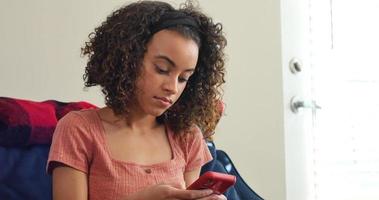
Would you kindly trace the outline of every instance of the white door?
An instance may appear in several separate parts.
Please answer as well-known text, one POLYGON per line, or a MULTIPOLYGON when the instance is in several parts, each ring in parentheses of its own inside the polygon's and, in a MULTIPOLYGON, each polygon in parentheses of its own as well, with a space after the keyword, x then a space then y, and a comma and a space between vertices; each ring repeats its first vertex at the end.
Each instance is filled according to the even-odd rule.
POLYGON ((302 0, 282 0, 282 53, 283 73, 284 111, 285 134, 286 180, 286 200, 308 200, 312 195, 312 188, 311 164, 312 158, 308 157, 311 153, 312 117, 314 109, 306 109, 300 108, 296 111, 290 110, 291 101, 306 104, 303 106, 312 106, 313 99, 311 89, 311 76, 309 24, 309 2, 302 0))

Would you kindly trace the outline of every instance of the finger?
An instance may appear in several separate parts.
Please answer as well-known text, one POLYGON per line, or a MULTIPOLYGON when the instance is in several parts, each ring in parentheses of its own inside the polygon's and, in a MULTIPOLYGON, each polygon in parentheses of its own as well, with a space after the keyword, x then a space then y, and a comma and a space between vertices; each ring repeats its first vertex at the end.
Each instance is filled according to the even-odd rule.
POLYGON ((184 184, 183 184, 176 182, 169 182, 171 183, 167 183, 167 185, 171 186, 177 189, 185 189, 184 184))
POLYGON ((214 192, 213 191, 208 189, 204 190, 186 190, 178 189, 174 189, 169 193, 171 194, 170 196, 171 198, 188 199, 199 199, 210 195, 214 192))
POLYGON ((168 182, 163 182, 159 184, 162 185, 166 185, 179 189, 185 189, 184 183, 185 182, 181 183, 177 181, 166 181, 168 182))
POLYGON ((212 194, 212 195, 198 199, 196 200, 227 200, 227 199, 224 195, 220 195, 212 194))

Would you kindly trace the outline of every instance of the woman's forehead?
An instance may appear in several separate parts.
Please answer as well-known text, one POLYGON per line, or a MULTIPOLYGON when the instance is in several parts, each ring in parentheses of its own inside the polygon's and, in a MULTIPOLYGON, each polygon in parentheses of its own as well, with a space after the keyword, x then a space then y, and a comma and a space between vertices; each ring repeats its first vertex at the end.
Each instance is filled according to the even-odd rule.
POLYGON ((199 49, 196 43, 191 39, 189 39, 174 31, 168 30, 163 30, 156 33, 148 44, 147 49, 147 53, 150 58, 155 59, 159 59, 164 60, 176 66, 195 67, 196 65, 199 53, 199 49))

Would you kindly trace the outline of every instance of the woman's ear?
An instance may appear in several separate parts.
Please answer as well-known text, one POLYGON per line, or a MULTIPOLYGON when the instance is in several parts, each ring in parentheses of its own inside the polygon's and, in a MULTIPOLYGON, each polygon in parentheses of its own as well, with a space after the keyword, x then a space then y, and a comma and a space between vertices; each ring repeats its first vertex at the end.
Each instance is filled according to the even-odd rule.
POLYGON ((219 112, 220 116, 220 117, 224 114, 225 108, 225 104, 222 100, 218 100, 216 103, 217 111, 219 112))

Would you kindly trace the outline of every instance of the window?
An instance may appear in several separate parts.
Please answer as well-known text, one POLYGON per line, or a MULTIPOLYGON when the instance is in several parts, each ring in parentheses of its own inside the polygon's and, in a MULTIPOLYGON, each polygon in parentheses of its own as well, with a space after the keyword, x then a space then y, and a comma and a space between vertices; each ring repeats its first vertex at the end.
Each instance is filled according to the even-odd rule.
POLYGON ((314 129, 312 133, 312 152, 310 156, 313 160, 312 168, 314 200, 370 200, 379 199, 379 58, 379 0, 310 0, 310 34, 311 60, 313 96, 323 108, 314 112, 314 129))

